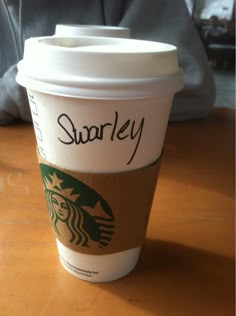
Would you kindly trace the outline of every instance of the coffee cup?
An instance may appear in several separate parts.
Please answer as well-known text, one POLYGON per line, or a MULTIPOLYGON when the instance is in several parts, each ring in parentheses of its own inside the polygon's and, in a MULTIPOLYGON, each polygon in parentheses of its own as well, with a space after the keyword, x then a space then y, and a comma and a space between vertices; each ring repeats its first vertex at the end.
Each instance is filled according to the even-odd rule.
POLYGON ((68 272, 81 279, 94 282, 105 282, 121 278, 133 270, 138 261, 144 240, 160 165, 165 135, 174 93, 183 87, 182 75, 178 65, 177 47, 167 44, 147 41, 104 37, 40 37, 26 40, 23 60, 18 65, 17 82, 27 88, 28 96, 33 120, 42 179, 52 227, 55 234, 60 260, 63 266, 68 272))

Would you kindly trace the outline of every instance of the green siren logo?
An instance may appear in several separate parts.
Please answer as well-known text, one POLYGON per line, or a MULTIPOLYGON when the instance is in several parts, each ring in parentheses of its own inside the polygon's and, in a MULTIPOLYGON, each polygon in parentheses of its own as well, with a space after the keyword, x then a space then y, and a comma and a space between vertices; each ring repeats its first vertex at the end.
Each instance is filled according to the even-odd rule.
POLYGON ((46 199, 50 216, 51 224, 58 238, 60 239, 62 233, 59 228, 64 226, 69 233, 70 234, 66 234, 68 240, 71 244, 78 245, 85 247, 94 247, 102 248, 108 246, 112 238, 114 230, 114 217, 111 209, 105 200, 96 192, 88 186, 70 175, 52 167, 44 164, 40 164, 46 199))

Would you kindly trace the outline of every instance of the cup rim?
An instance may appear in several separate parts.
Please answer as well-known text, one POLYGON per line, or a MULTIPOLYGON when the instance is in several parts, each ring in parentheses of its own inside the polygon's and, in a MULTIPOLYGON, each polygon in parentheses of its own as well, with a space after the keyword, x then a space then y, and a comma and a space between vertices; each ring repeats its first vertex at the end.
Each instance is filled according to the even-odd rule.
POLYGON ((177 47, 171 44, 167 43, 135 39, 121 38, 90 36, 62 36, 52 37, 48 36, 46 37, 32 38, 28 39, 36 42, 33 43, 36 45, 44 45, 48 47, 46 48, 60 50, 80 52, 82 53, 85 52, 88 54, 149 54, 147 53, 164 54, 174 53, 177 51, 177 47), (87 44, 82 44, 87 41, 87 44))
POLYGON ((62 24, 57 24, 56 27, 61 27, 76 28, 94 30, 98 29, 101 30, 129 30, 129 28, 124 26, 116 26, 102 25, 92 24, 88 25, 84 24, 78 24, 64 23, 62 24))

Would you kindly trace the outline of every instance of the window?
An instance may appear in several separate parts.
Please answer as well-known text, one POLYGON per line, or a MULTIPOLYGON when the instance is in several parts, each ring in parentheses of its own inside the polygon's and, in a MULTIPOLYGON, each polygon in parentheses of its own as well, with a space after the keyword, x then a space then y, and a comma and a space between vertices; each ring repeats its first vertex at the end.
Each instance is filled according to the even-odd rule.
POLYGON ((188 8, 191 15, 202 19, 209 19, 212 15, 216 15, 219 19, 222 19, 231 20, 233 11, 234 9, 234 0, 185 0, 186 3, 188 8))

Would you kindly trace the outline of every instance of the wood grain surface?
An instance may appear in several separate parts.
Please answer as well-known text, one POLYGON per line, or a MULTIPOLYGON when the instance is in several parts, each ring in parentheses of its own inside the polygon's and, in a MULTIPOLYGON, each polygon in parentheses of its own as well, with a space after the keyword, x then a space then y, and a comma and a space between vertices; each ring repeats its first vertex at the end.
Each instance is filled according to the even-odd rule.
POLYGON ((184 316, 234 316, 234 209, 235 193, 234 186, 235 178, 234 165, 234 129, 235 111, 223 109, 213 110, 208 119, 169 124, 167 132, 161 169, 150 218, 146 240, 139 263, 133 272, 122 279, 110 283, 94 284, 79 280, 66 272, 59 262, 54 237, 50 227, 35 150, 36 145, 32 125, 22 124, 0 127, 0 316, 54 315, 109 316, 131 315, 184 316))

